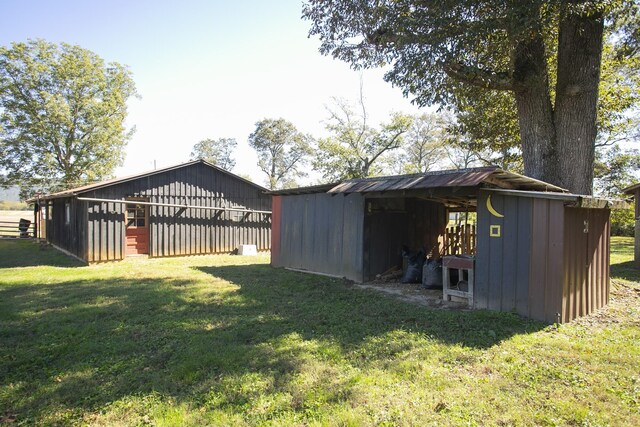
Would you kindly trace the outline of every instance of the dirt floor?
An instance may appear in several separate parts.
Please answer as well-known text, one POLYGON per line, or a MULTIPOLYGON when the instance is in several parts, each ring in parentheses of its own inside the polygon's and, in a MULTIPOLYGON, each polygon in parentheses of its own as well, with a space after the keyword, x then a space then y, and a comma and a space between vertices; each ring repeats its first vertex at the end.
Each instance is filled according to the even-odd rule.
POLYGON ((377 278, 373 281, 361 284, 355 284, 354 286, 361 289, 368 289, 396 296, 398 298, 405 301, 435 308, 450 309, 468 309, 467 302, 451 301, 447 301, 443 300, 443 293, 442 289, 425 289, 421 283, 401 283, 400 278, 401 272, 398 274, 391 274, 377 278))

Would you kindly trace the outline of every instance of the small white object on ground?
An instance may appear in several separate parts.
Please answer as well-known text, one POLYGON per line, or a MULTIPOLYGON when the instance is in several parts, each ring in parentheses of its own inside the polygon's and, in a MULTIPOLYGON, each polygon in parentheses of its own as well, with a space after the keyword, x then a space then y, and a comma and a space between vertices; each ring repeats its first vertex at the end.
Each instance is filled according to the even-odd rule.
POLYGON ((238 248, 238 255, 251 256, 257 255, 257 249, 256 245, 240 245, 238 248))

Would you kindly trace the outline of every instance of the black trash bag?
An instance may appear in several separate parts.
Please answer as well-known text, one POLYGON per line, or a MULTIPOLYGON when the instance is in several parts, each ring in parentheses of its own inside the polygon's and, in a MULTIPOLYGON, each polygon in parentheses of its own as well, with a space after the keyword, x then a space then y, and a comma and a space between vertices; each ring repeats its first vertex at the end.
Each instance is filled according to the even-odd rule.
POLYGON ((429 289, 442 289, 443 285, 442 264, 442 259, 435 260, 433 259, 428 259, 425 263, 423 267, 422 274, 422 288, 429 289))
POLYGON ((417 252, 411 250, 407 247, 403 245, 402 254, 403 258, 407 258, 407 267, 402 276, 400 283, 420 283, 422 279, 422 270, 425 259, 425 254, 423 249, 417 252))

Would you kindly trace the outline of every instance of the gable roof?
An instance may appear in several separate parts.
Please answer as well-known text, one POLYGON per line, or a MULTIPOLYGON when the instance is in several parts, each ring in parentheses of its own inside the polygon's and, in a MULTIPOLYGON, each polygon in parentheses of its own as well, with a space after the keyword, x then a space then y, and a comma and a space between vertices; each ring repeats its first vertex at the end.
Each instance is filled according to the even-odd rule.
POLYGON ((416 174, 348 180, 327 191, 332 194, 365 193, 436 188, 441 187, 473 187, 483 184, 490 184, 500 188, 519 190, 557 192, 564 193, 568 191, 552 184, 512 172, 505 171, 496 166, 482 167, 453 170, 434 171, 416 174))
MULTIPOLYGON (((203 164, 217 171, 227 175, 233 178, 244 182, 263 192, 267 192, 267 189, 259 185, 216 166, 202 159, 196 160, 146 172, 141 173, 124 177, 111 179, 82 186, 54 193, 38 197, 43 200, 75 196, 90 191, 130 181, 141 178, 164 173, 173 170, 191 166, 198 164, 203 164)), ((37 198, 32 198, 26 202, 33 202, 37 198)))

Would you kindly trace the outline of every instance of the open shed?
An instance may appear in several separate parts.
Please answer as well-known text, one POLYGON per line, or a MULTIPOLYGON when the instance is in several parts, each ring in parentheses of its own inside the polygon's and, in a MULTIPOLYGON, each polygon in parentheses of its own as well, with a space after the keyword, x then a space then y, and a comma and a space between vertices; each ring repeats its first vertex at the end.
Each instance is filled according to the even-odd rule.
POLYGON ((636 267, 640 268, 640 183, 624 188, 623 192, 634 197, 635 205, 634 217, 635 219, 635 239, 634 262, 636 267))
POLYGON ((232 252, 241 245, 255 245, 259 251, 270 250, 271 198, 264 188, 202 160, 198 160, 132 176, 105 181, 35 198, 30 201, 38 204, 36 220, 40 237, 86 262, 96 262, 120 260, 127 256, 145 254, 151 257, 158 257, 232 252))
POLYGON ((364 283, 402 262, 401 247, 423 248, 433 257, 454 257, 465 254, 463 262, 450 258, 453 263, 470 263, 471 304, 473 308, 515 312, 528 317, 549 322, 566 322, 604 306, 609 301, 609 217, 612 201, 570 194, 559 187, 494 167, 485 167, 461 170, 430 172, 421 174, 349 180, 342 183, 277 191, 273 193, 272 246, 272 265, 341 277, 364 283), (455 228, 452 236, 448 217, 451 212, 475 212, 478 221, 472 226, 455 228))

